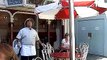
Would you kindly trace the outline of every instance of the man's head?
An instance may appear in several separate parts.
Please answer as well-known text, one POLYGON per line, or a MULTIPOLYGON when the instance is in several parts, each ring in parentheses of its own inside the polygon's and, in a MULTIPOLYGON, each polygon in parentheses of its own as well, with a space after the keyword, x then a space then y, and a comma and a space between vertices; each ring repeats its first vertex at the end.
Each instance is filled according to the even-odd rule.
POLYGON ((30 27, 30 29, 33 25, 33 21, 35 21, 31 18, 27 18, 24 24, 26 27, 30 27))

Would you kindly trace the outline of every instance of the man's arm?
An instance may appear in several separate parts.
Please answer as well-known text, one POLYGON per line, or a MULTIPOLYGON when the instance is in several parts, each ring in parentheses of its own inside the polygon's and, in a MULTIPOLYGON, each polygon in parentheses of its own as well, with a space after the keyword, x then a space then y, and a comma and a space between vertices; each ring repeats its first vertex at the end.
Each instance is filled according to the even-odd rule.
POLYGON ((41 40, 36 41, 38 42, 42 45, 40 46, 44 46, 44 43, 41 42, 41 40))
POLYGON ((21 47, 21 43, 22 35, 22 30, 20 30, 17 35, 16 38, 18 45, 18 47, 21 47))
POLYGON ((38 42, 42 45, 43 44, 39 39, 38 42))
POLYGON ((44 46, 44 42, 43 44, 40 39, 38 34, 36 32, 36 41, 38 42, 43 46, 44 46))
POLYGON ((17 35, 16 37, 17 41, 21 41, 19 40, 22 39, 22 30, 20 30, 17 35))

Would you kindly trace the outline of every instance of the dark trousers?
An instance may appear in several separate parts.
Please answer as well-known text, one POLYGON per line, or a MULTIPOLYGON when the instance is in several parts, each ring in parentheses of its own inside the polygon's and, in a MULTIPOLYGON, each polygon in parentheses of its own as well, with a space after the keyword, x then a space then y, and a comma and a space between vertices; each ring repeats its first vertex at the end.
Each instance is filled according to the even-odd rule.
POLYGON ((35 56, 21 56, 21 60, 31 60, 37 57, 35 56))

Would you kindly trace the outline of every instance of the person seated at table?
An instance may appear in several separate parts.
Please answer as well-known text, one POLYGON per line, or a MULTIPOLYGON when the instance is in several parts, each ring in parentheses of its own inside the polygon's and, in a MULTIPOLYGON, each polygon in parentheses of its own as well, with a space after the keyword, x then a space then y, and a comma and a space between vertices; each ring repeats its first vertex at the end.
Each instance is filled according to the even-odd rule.
POLYGON ((67 32, 64 36, 63 40, 62 38, 61 46, 61 50, 65 50, 65 51, 69 50, 70 46, 69 34, 67 32))

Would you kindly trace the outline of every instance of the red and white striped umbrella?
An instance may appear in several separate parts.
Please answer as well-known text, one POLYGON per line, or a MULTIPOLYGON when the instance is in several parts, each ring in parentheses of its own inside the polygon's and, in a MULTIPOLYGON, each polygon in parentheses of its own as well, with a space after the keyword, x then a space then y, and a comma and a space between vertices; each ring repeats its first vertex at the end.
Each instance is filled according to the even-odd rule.
MULTIPOLYGON (((106 8, 102 8, 95 5, 95 1, 93 0, 74 0, 75 11, 74 12, 75 18, 78 17, 86 17, 95 16, 104 12, 105 10, 106 12, 106 8)), ((70 5, 68 3, 66 0, 62 0, 61 5, 62 3, 63 8, 56 14, 56 19, 68 19, 69 17, 69 6, 68 8, 64 8, 70 5)))
MULTIPOLYGON (((56 3, 58 2, 49 4, 48 5, 40 6, 35 9, 36 13, 40 12, 38 13, 40 13, 39 16, 40 19, 69 19, 69 4, 67 0, 61 0, 61 4, 56 3)), ((95 4, 95 1, 93 0, 74 0, 74 5, 75 9, 74 14, 76 19, 76 17, 82 17, 80 18, 86 17, 95 16, 104 12, 105 10, 106 12, 106 8, 97 7, 95 4)))

